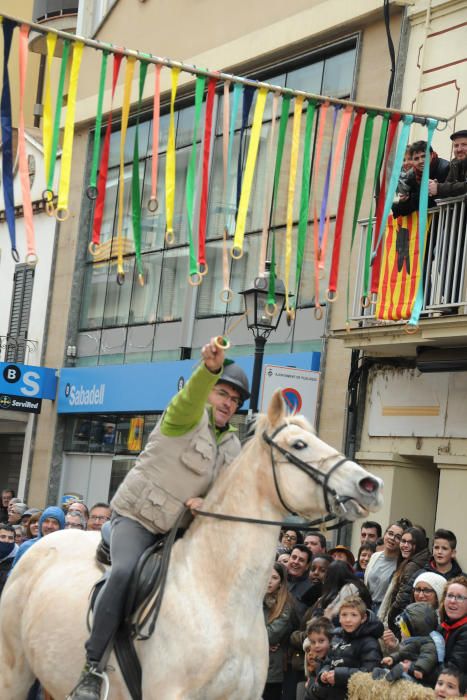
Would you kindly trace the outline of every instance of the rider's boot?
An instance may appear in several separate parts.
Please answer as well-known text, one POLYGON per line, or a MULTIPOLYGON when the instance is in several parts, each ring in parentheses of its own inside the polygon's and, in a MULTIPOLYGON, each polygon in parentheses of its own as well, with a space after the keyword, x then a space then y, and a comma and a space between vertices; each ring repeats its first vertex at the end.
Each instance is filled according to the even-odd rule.
POLYGON ((77 685, 75 687, 69 697, 70 700, 100 700, 103 677, 102 672, 99 671, 97 664, 91 662, 87 662, 84 667, 77 685))

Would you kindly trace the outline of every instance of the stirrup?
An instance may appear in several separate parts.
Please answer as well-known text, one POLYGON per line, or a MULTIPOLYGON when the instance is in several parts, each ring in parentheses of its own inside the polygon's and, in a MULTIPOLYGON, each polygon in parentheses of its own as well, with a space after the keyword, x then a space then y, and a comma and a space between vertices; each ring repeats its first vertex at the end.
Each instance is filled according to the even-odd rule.
MULTIPOLYGON (((97 676, 102 679, 103 685, 103 698, 100 700, 108 700, 108 697, 110 689, 110 683, 107 672, 105 670, 101 671, 97 669, 89 672, 93 673, 92 674, 97 676)), ((72 696, 75 690, 80 686, 81 678, 75 686, 74 686, 69 695, 66 696, 65 700, 72 700, 72 696)), ((102 689, 101 691, 101 697, 102 695, 102 689)))

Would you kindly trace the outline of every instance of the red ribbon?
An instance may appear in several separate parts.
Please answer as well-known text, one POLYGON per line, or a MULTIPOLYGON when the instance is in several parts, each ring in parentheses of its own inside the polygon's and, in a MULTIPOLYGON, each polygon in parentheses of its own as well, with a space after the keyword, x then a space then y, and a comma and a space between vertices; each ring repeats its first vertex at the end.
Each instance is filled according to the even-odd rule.
POLYGON ((342 236, 342 232, 345 208, 349 185, 350 176, 354 158, 362 118, 364 110, 359 109, 353 123, 345 162, 342 182, 336 219, 335 230, 328 291, 335 293, 337 288, 338 273, 342 236))
MULTIPOLYGON (((374 230, 374 247, 380 227, 386 194, 386 177, 388 161, 397 129, 398 124, 401 118, 401 114, 392 114, 390 118, 385 156, 383 168, 383 173, 376 211, 376 222, 374 230)), ((382 253, 382 246, 379 246, 376 251, 376 255, 372 264, 371 292, 376 294, 378 293, 380 272, 382 253)))
POLYGON ((204 137, 203 150, 202 183, 198 235, 198 268, 201 274, 206 272, 206 236, 207 214, 208 195, 209 173, 209 165, 211 146, 212 123, 214 100, 217 78, 211 77, 208 84, 206 103, 204 137))
POLYGON ((110 142, 112 122, 112 105, 119 73, 121 63, 123 58, 123 54, 114 54, 111 100, 111 105, 108 117, 106 130, 99 169, 99 174, 97 188, 98 192, 95 206, 92 236, 92 243, 98 246, 100 243, 100 237, 104 210, 106 193, 106 189, 110 148, 110 142))

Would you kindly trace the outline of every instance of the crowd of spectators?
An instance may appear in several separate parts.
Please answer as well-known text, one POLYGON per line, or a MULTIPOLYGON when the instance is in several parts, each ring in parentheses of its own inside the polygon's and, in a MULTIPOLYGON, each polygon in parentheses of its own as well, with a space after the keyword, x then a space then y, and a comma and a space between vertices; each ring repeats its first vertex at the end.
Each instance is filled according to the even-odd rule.
POLYGON ((276 560, 264 602, 264 612, 270 647, 270 665, 262 700, 310 700, 347 698, 349 680, 356 672, 366 672, 372 683, 392 683, 410 681, 417 688, 431 689, 435 698, 462 697, 466 693, 467 649, 467 578, 456 558, 457 539, 454 533, 446 529, 436 530, 430 547, 424 528, 404 518, 390 524, 383 533, 379 522, 367 521, 361 526, 361 542, 356 557, 349 547, 338 545, 328 549, 322 532, 304 532, 293 526, 281 531, 276 553, 276 560))

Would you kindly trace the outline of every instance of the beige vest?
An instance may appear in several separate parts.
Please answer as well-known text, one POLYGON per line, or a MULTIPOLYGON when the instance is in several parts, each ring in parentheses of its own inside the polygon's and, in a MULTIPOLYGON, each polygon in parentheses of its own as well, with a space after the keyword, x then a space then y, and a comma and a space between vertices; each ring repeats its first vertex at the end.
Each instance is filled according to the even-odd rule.
POLYGON ((205 409, 201 422, 191 431, 179 437, 167 437, 160 432, 160 421, 149 436, 148 443, 135 464, 119 487, 111 503, 113 509, 119 514, 137 521, 150 531, 155 533, 166 532, 172 527, 183 508, 186 500, 191 497, 204 497, 221 469, 231 463, 240 452, 240 441, 234 432, 225 432, 217 444, 213 427, 210 424, 208 411, 205 409))

